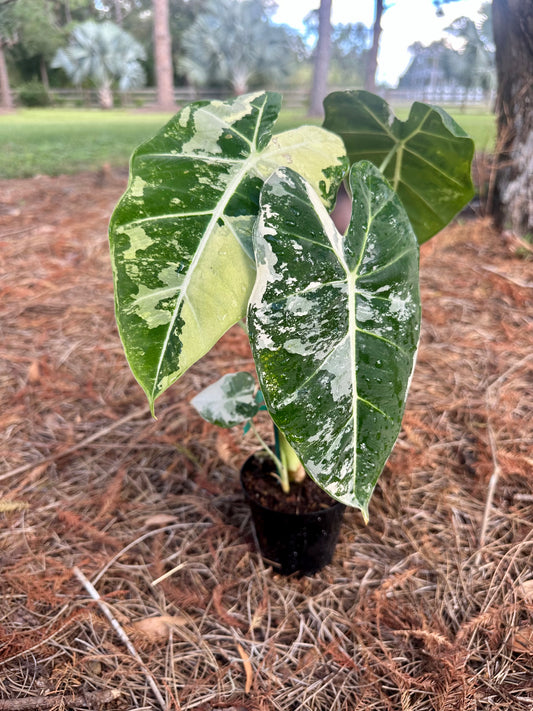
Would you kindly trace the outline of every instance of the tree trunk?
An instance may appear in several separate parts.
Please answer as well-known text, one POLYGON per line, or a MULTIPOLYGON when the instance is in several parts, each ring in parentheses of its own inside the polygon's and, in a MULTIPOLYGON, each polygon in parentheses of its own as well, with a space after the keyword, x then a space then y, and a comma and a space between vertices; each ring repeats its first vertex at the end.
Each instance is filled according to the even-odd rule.
POLYGON ((4 44, 0 39, 0 104, 1 108, 8 111, 13 109, 13 101, 12 99, 4 51, 4 44))
POLYGON ((111 86, 111 82, 107 79, 98 89, 98 96, 100 107, 107 110, 113 108, 114 104, 114 99, 113 92, 111 86))
POLYGON ((120 0, 114 0, 114 8, 115 22, 117 25, 122 26, 123 24, 123 11, 122 6, 120 2, 120 0))
POLYGON ((375 18, 373 28, 373 37, 372 46, 369 51, 367 59, 365 82, 365 89, 371 92, 375 92, 376 88, 376 83, 377 61, 380 37, 382 32, 381 21, 383 10, 383 0, 376 0, 375 5, 375 18))
POLYGON ((248 86, 249 72, 245 69, 241 69, 243 70, 234 72, 231 78, 231 83, 233 92, 235 96, 242 95, 248 91, 248 86))
POLYGON ((41 55, 40 60, 40 67, 41 81, 47 92, 49 92, 50 88, 48 73, 45 59, 43 55, 41 55))
POLYGON ((319 11, 319 22, 318 39, 314 63, 313 80, 310 103, 309 116, 323 116, 323 101, 327 93, 327 86, 331 49, 331 8, 332 0, 321 0, 319 11))
POLYGON ((521 236, 533 230, 533 14, 533 0, 493 0, 493 20, 498 86, 496 106, 498 133, 495 188, 492 209, 497 225, 502 228, 508 227, 521 236))
POLYGON ((173 87, 173 72, 171 38, 169 26, 169 0, 153 0, 154 42, 155 64, 157 91, 157 102, 159 110, 170 111, 174 111, 175 107, 173 87))

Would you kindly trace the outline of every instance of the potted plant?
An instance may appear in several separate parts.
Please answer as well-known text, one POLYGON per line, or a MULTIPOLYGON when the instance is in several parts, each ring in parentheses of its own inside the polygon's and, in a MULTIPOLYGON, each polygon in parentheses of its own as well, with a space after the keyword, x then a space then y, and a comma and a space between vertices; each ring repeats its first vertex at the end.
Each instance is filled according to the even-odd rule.
MULTIPOLYGON (((129 184, 110 221, 110 236, 118 327, 131 369, 145 392, 153 410, 155 399, 216 343, 227 329, 245 318, 260 387, 250 373, 227 375, 192 401, 206 420, 225 426, 246 423, 261 409, 267 409, 275 425, 276 445, 269 448, 285 496, 306 473, 334 502, 359 508, 367 521, 370 497, 399 432, 419 339, 420 307, 418 267, 419 245, 440 230, 473 196, 470 169, 474 143, 443 110, 415 102, 405 123, 395 117, 383 99, 363 91, 336 92, 326 97, 324 128, 305 126, 275 135, 272 131, 282 103, 280 95, 268 91, 224 101, 196 102, 185 107, 132 155, 129 184), (345 232, 337 229, 330 215, 342 180, 351 198, 351 220, 345 232)), ((314 570, 312 562, 280 561, 282 572, 314 570)))

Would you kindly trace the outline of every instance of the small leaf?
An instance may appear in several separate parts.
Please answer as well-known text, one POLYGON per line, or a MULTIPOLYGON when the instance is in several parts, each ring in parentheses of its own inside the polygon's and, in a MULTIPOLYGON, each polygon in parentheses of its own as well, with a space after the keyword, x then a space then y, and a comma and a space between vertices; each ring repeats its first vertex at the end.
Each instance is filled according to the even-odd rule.
POLYGON ((179 616, 162 615, 153 617, 144 618, 135 622, 131 626, 134 634, 141 636, 152 642, 163 642, 169 638, 170 628, 178 626, 183 626, 187 622, 186 618, 179 616))
POLYGON ((40 383, 41 379, 41 365, 38 359, 33 360, 28 369, 27 378, 28 376, 28 382, 33 385, 40 383))
POLYGON ((521 654, 533 655, 533 625, 526 625, 516 629, 511 637, 510 644, 512 651, 521 654))
POLYGON ((210 423, 223 427, 229 428, 242 423, 250 419, 258 412, 259 408, 255 398, 256 383, 252 375, 246 372, 240 372, 223 376, 192 399, 191 403, 202 417, 210 423))
POLYGON ((148 528, 160 528, 168 526, 174 524, 178 521, 178 517, 168 514, 160 513, 162 514, 156 514, 147 518, 144 522, 144 526, 148 528))
POLYGON ((6 513, 21 510, 28 508, 28 503, 20 501, 10 500, 0 498, 0 513, 6 513))
POLYGON ((533 603, 533 579, 528 579, 520 584, 517 589, 518 592, 525 601, 529 603, 533 603))
POLYGON ((420 304, 418 274, 418 242, 400 200, 377 169, 366 161, 352 166, 349 185, 353 194, 352 219, 346 234, 339 233, 313 189, 301 176, 288 169, 280 169, 265 183, 261 195, 261 209, 254 236, 258 275, 250 301, 248 320, 251 344, 262 391, 270 414, 314 480, 335 499, 362 509, 366 517, 371 493, 394 444, 399 431, 419 338, 420 304))
POLYGON ((367 159, 380 168, 402 200, 419 242, 423 243, 448 224, 455 214, 467 204, 474 194, 471 176, 471 165, 475 143, 443 109, 418 102, 413 103, 408 119, 404 122, 398 119, 384 99, 365 91, 343 91, 333 93, 326 97, 324 127, 342 136, 351 163, 367 159))

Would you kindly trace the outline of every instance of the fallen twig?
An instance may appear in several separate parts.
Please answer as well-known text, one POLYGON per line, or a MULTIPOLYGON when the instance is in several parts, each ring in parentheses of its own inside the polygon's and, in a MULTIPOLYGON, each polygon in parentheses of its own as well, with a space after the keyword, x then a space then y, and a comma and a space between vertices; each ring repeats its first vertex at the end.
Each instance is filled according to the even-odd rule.
POLYGON ((486 271, 490 272, 518 286, 525 288, 533 288, 533 282, 527 282, 521 279, 516 278, 504 273, 498 269, 489 265, 485 265, 480 268, 486 271))
POLYGON ((245 689, 245 693, 249 695, 253 682, 253 669, 248 655, 240 644, 237 644, 237 648, 240 656, 243 662, 244 667, 246 676, 245 689))
POLYGON ((481 528, 479 540, 479 549, 474 563, 478 566, 481 560, 482 549, 485 543, 486 534, 494 497, 495 490, 501 473, 501 469, 497 459, 495 438, 489 422, 488 427, 489 438, 491 449, 493 464, 493 472, 489 481, 484 513, 481 528))
POLYGON ((4 233, 0 235, 0 239, 3 239, 17 235, 25 233, 30 232, 36 229, 36 225, 31 225, 24 228, 13 230, 6 233, 4 233))
POLYGON ((72 570, 89 594, 96 602, 129 652, 142 669, 147 681, 163 711, 166 711, 166 703, 152 675, 146 666, 132 643, 124 630, 116 619, 95 588, 78 567, 74 566, 72 570))
POLYGON ((108 703, 119 698, 121 692, 117 689, 110 690, 102 690, 71 695, 57 694, 42 696, 28 697, 0 700, 0 711, 29 711, 33 709, 45 710, 46 709, 71 707, 72 706, 80 706, 93 707, 97 705, 108 703))

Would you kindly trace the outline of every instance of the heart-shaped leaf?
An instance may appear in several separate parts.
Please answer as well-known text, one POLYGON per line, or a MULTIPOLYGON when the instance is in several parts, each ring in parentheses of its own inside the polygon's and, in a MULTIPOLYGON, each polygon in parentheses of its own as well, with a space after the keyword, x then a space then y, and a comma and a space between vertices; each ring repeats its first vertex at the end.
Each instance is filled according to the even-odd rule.
POLYGON ((230 428, 251 419, 261 408, 261 404, 257 400, 255 393, 256 383, 252 375, 246 372, 240 372, 225 375, 202 391, 192 399, 191 403, 202 417, 210 423, 223 427, 230 428))
POLYGON ((131 369, 146 393, 152 408, 155 399, 189 367, 209 350, 227 329, 245 315, 247 303, 255 276, 251 239, 262 181, 281 165, 290 165, 309 179, 329 206, 334 201, 337 189, 347 167, 347 160, 341 138, 318 127, 304 127, 272 137, 272 128, 279 112, 281 97, 274 93, 260 93, 235 98, 227 102, 199 102, 186 106, 153 138, 140 146, 132 155, 129 186, 113 215, 110 226, 110 239, 115 281, 115 299, 117 323, 131 369))
POLYGON ((294 171, 280 168, 264 185, 261 195, 261 209, 254 236, 258 274, 248 309, 249 335, 262 390, 270 414, 297 453, 311 477, 335 499, 361 509, 366 517, 370 496, 398 435, 419 338, 420 309, 417 241, 402 203, 377 169, 367 161, 352 166, 349 180, 353 198, 351 223, 345 235, 339 233, 312 187, 294 171))
POLYGON ((343 91, 333 93, 326 97, 324 127, 342 136, 351 163, 367 159, 381 169, 402 200, 419 242, 423 243, 448 224, 455 214, 467 204, 474 194, 471 176, 471 165, 475 143, 443 109, 418 102, 413 103, 408 119, 404 122, 398 119, 384 99, 365 91, 343 91))

